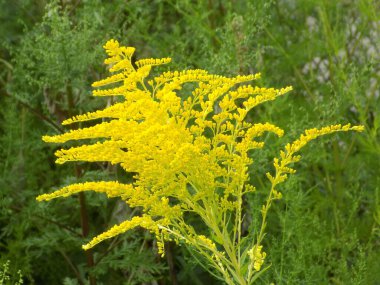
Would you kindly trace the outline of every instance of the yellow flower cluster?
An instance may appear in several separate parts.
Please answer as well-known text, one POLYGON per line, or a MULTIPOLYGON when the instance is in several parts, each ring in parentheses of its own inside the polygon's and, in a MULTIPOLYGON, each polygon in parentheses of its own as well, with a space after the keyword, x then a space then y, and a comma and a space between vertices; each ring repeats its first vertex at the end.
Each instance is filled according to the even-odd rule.
POLYGON ((171 62, 171 58, 164 58, 160 59, 144 59, 136 61, 135 63, 138 68, 140 68, 146 65, 150 65, 150 66, 166 64, 171 62))
POLYGON ((122 233, 139 226, 144 228, 154 233, 158 232, 157 223, 165 224, 163 220, 157 221, 153 221, 151 217, 147 215, 143 215, 142 217, 136 216, 129 220, 125 221, 118 225, 113 226, 112 228, 105 232, 99 235, 93 239, 88 243, 82 246, 83 250, 88 250, 97 244, 106 239, 111 238, 122 233))
POLYGON ((262 246, 260 245, 255 245, 253 248, 248 251, 248 254, 251 261, 251 263, 253 267, 256 271, 260 271, 261 268, 264 262, 266 256, 266 252, 262 252, 262 246))
POLYGON ((69 131, 63 134, 43 137, 44 142, 63 143, 72 140, 84 141, 82 145, 56 151, 57 163, 72 161, 102 161, 118 164, 127 172, 136 173, 134 183, 124 184, 113 181, 80 183, 67 186, 50 194, 44 194, 37 197, 39 201, 63 197, 83 191, 93 191, 104 193, 110 197, 119 197, 132 207, 141 207, 142 214, 115 226, 92 240, 82 247, 87 250, 102 241, 140 226, 152 232, 157 237, 159 251, 163 254, 163 241, 168 240, 183 242, 204 257, 219 273, 222 279, 229 284, 251 284, 254 279, 254 271, 246 272, 249 265, 256 271, 260 271, 266 255, 262 250, 261 242, 264 235, 266 214, 273 200, 282 198, 275 186, 286 179, 286 175, 295 172, 288 165, 299 160, 298 151, 311 140, 329 133, 352 130, 361 131, 361 127, 343 126, 339 125, 309 130, 296 141, 286 146, 279 159, 274 159, 275 175, 267 174, 272 186, 267 203, 262 207, 263 226, 249 242, 242 243, 243 195, 249 192, 254 192, 255 188, 248 184, 248 167, 253 163, 248 151, 264 147, 264 142, 256 140, 267 131, 281 137, 285 131, 270 123, 252 123, 245 120, 249 111, 261 103, 272 100, 289 92, 291 87, 277 89, 251 86, 245 82, 258 79, 261 74, 231 77, 213 75, 203 70, 169 71, 148 80, 152 66, 169 63, 171 58, 155 59, 142 59, 133 64, 132 59, 135 48, 122 46, 115 40, 109 40, 104 47, 109 57, 105 61, 112 75, 94 83, 93 87, 101 87, 112 84, 112 88, 94 90, 93 96, 122 96, 118 102, 101 110, 79 115, 64 121, 63 125, 98 119, 103 119, 92 126, 69 131), (209 233, 198 233, 186 217, 185 212, 197 215, 207 228, 209 233), (89 139, 99 140, 90 144, 89 139))
MULTIPOLYGON (((274 166, 276 171, 276 175, 274 178, 270 173, 266 173, 268 178, 272 184, 273 187, 282 182, 286 180, 288 174, 294 174, 296 171, 286 165, 299 161, 301 157, 300 155, 294 155, 299 151, 312 140, 313 140, 321 136, 326 135, 337 132, 352 131, 358 131, 360 132, 364 130, 364 126, 351 126, 351 124, 347 124, 342 126, 340 123, 336 125, 329 126, 319 129, 314 128, 305 131, 305 133, 301 135, 299 139, 296 140, 292 143, 288 143, 285 147, 285 151, 280 151, 280 159, 274 157, 274 166)), ((282 194, 274 190, 273 195, 274 193, 275 198, 282 194)))
POLYGON ((131 196, 134 190, 131 184, 122 184, 116 181, 110 181, 108 182, 102 181, 100 182, 89 182, 73 184, 62 188, 61 189, 49 194, 43 194, 37 197, 37 201, 46 201, 60 197, 66 197, 76 193, 87 191, 93 191, 101 193, 105 193, 108 197, 112 197, 131 196))
POLYGON ((199 235, 197 236, 200 243, 204 246, 208 248, 215 249, 216 249, 216 247, 215 243, 210 240, 210 239, 203 235, 199 235))

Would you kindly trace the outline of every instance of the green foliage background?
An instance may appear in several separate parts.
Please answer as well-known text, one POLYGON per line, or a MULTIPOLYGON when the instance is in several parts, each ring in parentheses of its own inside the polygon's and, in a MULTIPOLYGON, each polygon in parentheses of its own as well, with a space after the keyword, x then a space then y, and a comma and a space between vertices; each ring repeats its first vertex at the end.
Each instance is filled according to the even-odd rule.
MULTIPOLYGON (((90 83, 104 76, 102 44, 114 37, 124 44, 137 47, 137 57, 173 57, 170 69, 202 68, 218 74, 232 75, 262 72, 261 85, 279 87, 293 85, 295 91, 271 104, 265 104, 251 115, 253 120, 274 122, 287 131, 286 141, 297 136, 303 129, 335 123, 363 124, 367 130, 361 134, 346 134, 314 143, 304 151, 304 158, 297 168, 298 172, 283 188, 284 198, 272 210, 265 247, 271 267, 258 283, 293 284, 380 284, 380 3, 374 0, 308 0, 246 1, 134 0, 90 1, 0 0, 0 265, 10 259, 10 274, 16 278, 18 269, 22 271, 26 284, 219 284, 194 263, 183 248, 169 244, 166 259, 159 258, 155 252, 155 244, 150 235, 140 230, 99 245, 87 256, 81 249, 81 244, 118 222, 134 215, 136 211, 99 195, 85 195, 47 203, 38 203, 34 200, 37 195, 76 181, 116 179, 127 181, 132 179, 115 167, 99 163, 56 166, 54 162, 54 146, 43 144, 41 135, 62 132, 61 121, 69 116, 98 108, 106 102, 90 97, 90 83)), ((270 158, 277 155, 280 145, 273 145, 272 149, 258 153, 251 175, 253 182, 259 186, 259 194, 246 199, 246 221, 252 222, 253 228, 244 225, 248 235, 253 232, 258 217, 249 216, 249 209, 259 206, 268 188, 262 174, 269 170, 260 165, 269 165, 270 158)))

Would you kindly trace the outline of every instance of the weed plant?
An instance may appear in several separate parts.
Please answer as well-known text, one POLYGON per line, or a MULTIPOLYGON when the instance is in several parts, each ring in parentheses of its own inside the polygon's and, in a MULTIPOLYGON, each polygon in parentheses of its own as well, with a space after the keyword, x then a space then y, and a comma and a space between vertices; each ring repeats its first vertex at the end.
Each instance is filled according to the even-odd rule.
MULTIPOLYGON (((181 248, 168 244, 167 266, 150 251, 154 244, 150 236, 138 231, 131 235, 120 236, 109 244, 100 244, 94 250, 94 267, 79 247, 84 242, 80 202, 70 198, 57 203, 37 204, 34 195, 49 192, 49 188, 96 179, 116 179, 129 183, 132 178, 105 164, 57 167, 51 155, 54 150, 39 139, 48 132, 56 133, 63 118, 99 108, 101 103, 88 96, 91 82, 104 78, 100 45, 113 36, 132 46, 140 47, 137 56, 173 57, 170 69, 207 69, 225 76, 262 72, 262 79, 257 82, 263 86, 293 85, 291 98, 284 97, 259 107, 250 115, 255 122, 274 122, 287 132, 282 141, 265 138, 268 146, 274 146, 261 151, 257 164, 265 164, 286 141, 295 140, 298 130, 338 123, 350 122, 355 125, 365 125, 366 132, 352 136, 348 134, 314 144, 305 150, 303 160, 297 165, 298 174, 282 186, 283 199, 272 206, 264 245, 267 262, 273 264, 260 279, 263 284, 379 284, 379 8, 377 1, 0 1, 0 108, 1 236, 0 261, 12 260, 10 270, 21 269, 26 281, 32 284, 85 284, 90 272, 98 284, 123 283, 125 280, 135 279, 137 284, 221 284, 209 277, 181 248), (73 106, 69 107, 68 85, 73 90, 73 106), (139 281, 134 278, 141 275, 156 281, 139 281), (148 266, 142 265, 139 252, 148 266)), ((89 222, 87 238, 137 214, 114 201, 86 193, 86 210, 89 222)), ((265 169, 250 172, 251 184, 263 185, 262 189, 268 189, 264 179, 265 169)), ((255 196, 244 200, 244 207, 260 207, 266 194, 258 191, 255 196)), ((250 231, 249 224, 256 226, 260 221, 246 216, 243 231, 250 231)))
POLYGON ((277 187, 296 171, 291 166, 300 160, 299 151, 312 140, 331 133, 364 130, 363 126, 338 125, 309 129, 296 140, 286 145, 279 158, 273 158, 274 174, 265 173, 271 185, 266 199, 261 207, 244 210, 243 203, 245 197, 257 191, 249 182, 248 170, 256 157, 251 154, 253 150, 263 148, 265 143, 257 139, 268 132, 282 137, 285 131, 270 123, 247 123, 246 118, 250 111, 262 103, 276 99, 290 91, 291 87, 278 89, 253 86, 244 83, 260 78, 260 74, 229 78, 211 74, 201 69, 165 72, 153 78, 149 77, 152 67, 169 63, 171 58, 131 60, 136 48, 121 46, 116 40, 109 40, 104 47, 108 55, 104 63, 109 65, 110 77, 92 83, 93 87, 113 86, 111 88, 92 91, 94 96, 119 96, 124 99, 102 110, 74 116, 61 123, 67 125, 101 119, 104 121, 93 126, 76 129, 62 134, 42 137, 45 142, 63 143, 73 140, 86 140, 97 139, 96 143, 82 145, 56 151, 57 163, 61 164, 70 161, 108 162, 114 165, 119 165, 128 173, 133 174, 134 182, 125 184, 114 181, 95 181, 71 184, 52 193, 39 195, 36 200, 44 201, 90 191, 105 193, 109 198, 120 197, 130 207, 141 208, 143 213, 112 227, 83 246, 83 250, 88 250, 104 240, 114 237, 137 227, 142 227, 154 234, 157 241, 158 253, 164 256, 164 241, 173 241, 188 247, 197 261, 216 278, 228 284, 253 284, 269 267, 262 269, 266 256, 262 246, 266 232, 268 212, 275 200, 281 199, 282 194, 277 187), (261 214, 261 223, 259 227, 253 228, 246 234, 242 232, 242 224, 247 214, 255 218, 261 214), (196 85, 191 93, 185 88, 186 84, 196 85))

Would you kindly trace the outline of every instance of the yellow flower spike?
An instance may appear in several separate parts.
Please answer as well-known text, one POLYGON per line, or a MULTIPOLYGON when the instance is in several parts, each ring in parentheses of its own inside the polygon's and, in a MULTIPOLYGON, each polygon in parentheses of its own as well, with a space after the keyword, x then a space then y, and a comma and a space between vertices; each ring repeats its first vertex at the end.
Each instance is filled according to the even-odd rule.
POLYGON ((110 84, 122 81, 123 80, 129 75, 127 72, 123 72, 125 73, 121 73, 110 76, 105 79, 97 81, 92 84, 92 87, 99 87, 110 84))
POLYGON ((99 110, 94 112, 89 112, 85 114, 75 116, 62 122, 62 125, 67 125, 79 122, 87 121, 102 118, 125 119, 130 119, 141 118, 141 114, 137 109, 132 107, 128 102, 124 102, 120 103, 116 103, 108 107, 103 110, 99 110))
POLYGON ((63 134, 52 136, 43 136, 42 139, 43 141, 51 143, 61 143, 66 142, 72 140, 79 140, 104 137, 105 138, 114 136, 116 137, 120 135, 124 128, 132 129, 136 126, 136 122, 130 121, 132 122, 127 122, 119 120, 114 120, 109 122, 104 122, 91 127, 73 130, 63 134))
POLYGON ((252 249, 248 251, 248 254, 253 265, 253 267, 256 271, 260 271, 266 257, 266 253, 262 251, 263 246, 259 245, 255 245, 252 249))
POLYGON ((198 235, 197 238, 203 245, 204 246, 209 249, 216 249, 216 247, 215 243, 210 240, 210 239, 203 235, 198 235))
POLYGON ((364 130, 364 126, 353 126, 353 127, 349 124, 347 124, 343 126, 339 124, 325 127, 323 127, 320 129, 313 128, 305 131, 304 134, 301 134, 300 138, 295 141, 291 144, 288 144, 286 147, 287 154, 288 156, 297 152, 309 142, 312 140, 316 139, 318 137, 330 134, 337 132, 348 131, 358 131, 360 132, 364 130))
POLYGON ((129 220, 125 221, 118 225, 113 226, 112 228, 105 232, 99 235, 94 238, 88 243, 82 246, 83 250, 88 250, 104 240, 108 239, 125 232, 129 230, 139 226, 144 228, 152 232, 157 232, 160 221, 153 221, 149 216, 145 215, 141 217, 136 216, 129 220))
POLYGON ((115 56, 119 54, 119 48, 120 46, 118 41, 113 39, 108 40, 110 41, 105 42, 107 43, 102 47, 107 51, 105 52, 111 57, 115 56))
POLYGON ((122 141, 110 141, 106 141, 103 143, 98 143, 90 145, 84 145, 77 147, 73 147, 69 149, 64 149, 58 150, 55 154, 57 157, 56 163, 61 164, 68 161, 87 161, 91 162, 102 161, 108 161, 114 164, 123 162, 129 158, 129 153, 122 150, 128 145, 122 141))
POLYGON ((138 68, 140 68, 147 65, 153 66, 158 65, 166 64, 171 62, 171 58, 163 58, 159 59, 144 59, 136 61, 135 63, 138 68))
POLYGON ((48 194, 44 194, 37 196, 36 200, 41 201, 48 201, 60 197, 67 197, 74 194, 81 192, 88 191, 93 191, 101 193, 106 193, 108 197, 115 197, 119 196, 126 195, 130 196, 132 191, 134 190, 132 185, 128 184, 122 184, 116 181, 103 181, 99 182, 89 182, 73 184, 62 188, 52 193, 48 194))

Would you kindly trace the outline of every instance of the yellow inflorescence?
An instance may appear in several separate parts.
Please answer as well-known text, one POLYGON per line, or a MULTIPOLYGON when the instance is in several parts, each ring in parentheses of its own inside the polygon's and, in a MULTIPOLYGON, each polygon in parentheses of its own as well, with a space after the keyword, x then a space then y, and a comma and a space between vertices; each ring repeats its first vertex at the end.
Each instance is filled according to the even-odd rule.
POLYGON ((215 243, 210 240, 210 239, 203 235, 198 235, 197 238, 202 245, 209 249, 216 249, 216 247, 215 243))
POLYGON ((158 233, 158 226, 162 221, 153 221, 151 217, 145 215, 141 217, 136 216, 129 220, 125 221, 118 225, 113 226, 112 228, 94 238, 88 243, 82 246, 83 250, 88 250, 97 244, 106 239, 108 239, 125 232, 131 229, 135 228, 139 226, 144 228, 154 233, 158 233))
POLYGON ((262 246, 260 245, 255 245, 252 249, 248 251, 248 254, 253 265, 253 267, 256 271, 260 271, 261 268, 264 262, 266 256, 266 252, 262 252, 262 246))
MULTIPOLYGON (((135 173, 135 182, 127 185, 112 181, 79 183, 67 186, 50 194, 44 194, 37 197, 39 201, 68 196, 83 191, 93 191, 104 193, 110 197, 121 197, 129 206, 142 208, 142 214, 113 227, 82 247, 87 250, 102 241, 140 226, 154 233, 157 239, 160 253, 164 253, 163 246, 164 240, 185 241, 198 250, 201 255, 210 254, 209 259, 227 280, 237 276, 231 268, 240 264, 234 255, 245 251, 249 255, 251 267, 248 279, 252 277, 252 272, 260 270, 266 255, 259 244, 264 234, 260 232, 258 241, 240 250, 241 242, 242 198, 245 193, 253 193, 255 188, 249 184, 248 167, 253 163, 249 151, 264 146, 264 140, 256 140, 267 131, 281 137, 285 131, 270 123, 252 123, 245 120, 250 110, 261 103, 272 100, 289 92, 291 87, 279 89, 250 86, 247 82, 260 78, 260 74, 231 77, 214 75, 202 70, 169 71, 149 80, 150 71, 153 66, 169 63, 172 59, 141 59, 133 63, 132 58, 135 48, 122 46, 115 40, 109 40, 104 47, 109 57, 105 61, 113 75, 93 83, 94 88, 112 85, 109 89, 97 89, 92 94, 96 96, 121 96, 122 100, 102 110, 78 115, 64 121, 64 125, 80 122, 107 118, 94 125, 69 131, 63 134, 43 137, 44 142, 62 143, 72 140, 80 140, 84 144, 56 151, 57 163, 72 161, 102 161, 120 165, 127 172, 135 173), (183 216, 188 212, 198 215, 210 232, 209 236, 198 234, 183 216), (89 139, 97 139, 96 143, 89 143, 89 139), (190 82, 189 88, 182 88, 190 82)), ((264 220, 271 200, 280 199, 282 194, 274 187, 286 179, 287 175, 295 172, 288 165, 301 159, 296 153, 310 141, 320 136, 340 131, 361 131, 363 127, 335 125, 318 129, 307 130, 299 139, 287 145, 279 158, 274 160, 275 175, 267 174, 272 186, 268 202, 261 210, 264 220)))
POLYGON ((89 182, 74 184, 64 187, 52 193, 39 195, 36 199, 39 201, 48 201, 60 197, 66 197, 71 195, 75 193, 86 191, 93 191, 102 193, 106 193, 108 197, 119 197, 123 195, 128 195, 130 196, 133 189, 132 185, 128 184, 122 184, 116 181, 110 181, 108 182, 104 181, 99 182, 89 182))
POLYGON ((338 124, 338 125, 327 126, 320 129, 313 128, 305 131, 305 133, 301 135, 299 139, 296 140, 292 143, 288 143, 285 147, 285 152, 281 151, 280 155, 281 157, 280 159, 276 158, 274 160, 274 166, 276 170, 276 179, 269 174, 267 174, 268 177, 274 185, 278 184, 282 182, 287 178, 286 173, 295 174, 295 170, 286 166, 292 163, 299 161, 301 157, 298 155, 294 155, 298 152, 306 145, 311 141, 321 136, 331 134, 336 132, 353 131, 358 131, 360 132, 364 130, 364 126, 351 126, 350 124, 342 125, 338 124))
POLYGON ((164 58, 160 59, 144 59, 136 61, 135 63, 138 68, 141 68, 143 66, 150 65, 150 66, 166 64, 171 62, 171 58, 164 58))

